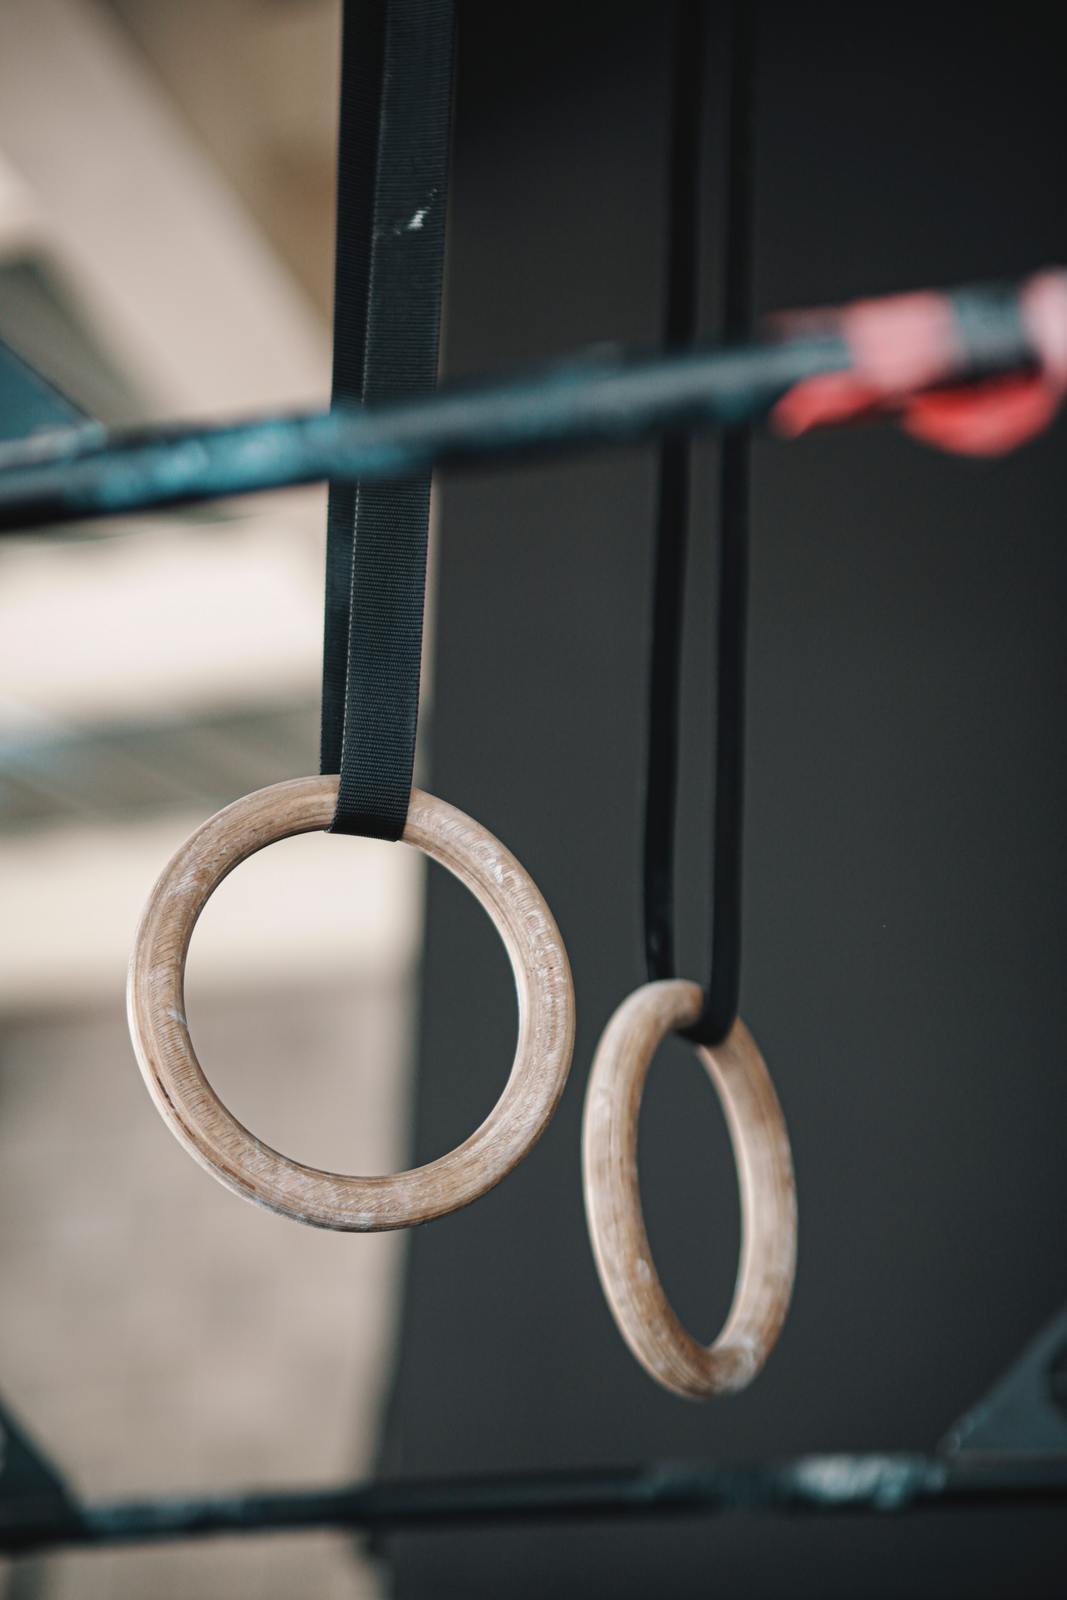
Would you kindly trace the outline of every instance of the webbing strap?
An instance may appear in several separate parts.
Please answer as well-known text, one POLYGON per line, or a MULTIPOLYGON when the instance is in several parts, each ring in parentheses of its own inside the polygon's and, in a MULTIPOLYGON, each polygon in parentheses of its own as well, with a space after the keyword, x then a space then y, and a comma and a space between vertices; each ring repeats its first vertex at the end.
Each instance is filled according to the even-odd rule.
MULTIPOLYGON (((737 428, 723 434, 719 469, 714 766, 714 799, 712 811, 711 970, 700 1018, 685 1034, 699 1043, 715 1045, 725 1037, 737 1015, 740 980, 744 679, 749 483, 748 434, 737 428)), ((674 857, 682 630, 689 503, 690 449, 686 438, 666 438, 660 460, 650 677, 644 858, 644 918, 646 963, 650 980, 676 977, 674 938, 674 857)), ((676 10, 669 196, 670 213, 666 327, 668 343, 691 343, 697 334, 701 131, 706 5, 700 0, 679 0, 676 10)), ((730 12, 729 120, 724 241, 723 332, 730 340, 746 337, 750 315, 751 273, 751 134, 752 22, 748 0, 735 0, 730 12)))
MULTIPOLYGON (((334 322, 333 404, 379 403, 428 393, 436 384, 444 250, 454 31, 454 0, 344 0, 334 322)), ((331 482, 328 505, 321 770, 341 775, 333 830, 398 840, 404 828, 411 791, 419 695, 430 485, 430 475, 398 483, 331 482)))

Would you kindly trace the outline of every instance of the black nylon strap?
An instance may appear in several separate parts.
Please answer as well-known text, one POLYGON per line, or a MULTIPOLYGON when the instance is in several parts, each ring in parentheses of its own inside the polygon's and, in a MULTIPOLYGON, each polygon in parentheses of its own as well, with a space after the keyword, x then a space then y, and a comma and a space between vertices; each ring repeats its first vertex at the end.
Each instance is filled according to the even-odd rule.
MULTIPOLYGON (((711 909, 711 971, 701 1015, 686 1036, 710 1046, 722 1041, 737 1015, 740 981, 745 622, 748 566, 749 440, 743 429, 725 433, 721 446, 718 506, 719 515, 711 909)), ((644 916, 646 964, 651 981, 676 976, 674 940, 674 855, 682 628, 689 504, 690 450, 686 437, 667 437, 660 456, 650 679, 644 855, 644 916)), ((698 321, 701 109, 706 48, 706 6, 702 0, 679 0, 676 10, 669 193, 670 216, 666 316, 667 343, 688 344, 696 338, 698 321)), ((753 24, 749 0, 736 0, 730 11, 729 117, 724 259, 723 324, 728 339, 746 335, 751 313, 751 103, 753 24)))
MULTIPOLYGON (((436 383, 443 267, 454 30, 454 0, 345 0, 339 147, 333 391, 334 404, 386 402, 430 392, 436 383)), ((333 830, 397 840, 403 831, 410 799, 418 709, 430 488, 428 474, 413 481, 365 484, 331 483, 328 508, 321 770, 340 774, 333 830)))

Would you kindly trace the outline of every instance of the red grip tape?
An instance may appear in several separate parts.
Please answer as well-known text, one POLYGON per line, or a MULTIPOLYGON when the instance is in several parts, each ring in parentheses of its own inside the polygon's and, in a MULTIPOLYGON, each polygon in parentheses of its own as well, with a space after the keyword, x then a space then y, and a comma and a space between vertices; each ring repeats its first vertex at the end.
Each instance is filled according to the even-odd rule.
POLYGON ((1041 433, 1054 418, 1067 391, 1067 273, 1049 270, 1031 279, 1020 293, 1020 312, 1039 365, 1035 371, 962 384, 937 387, 953 371, 959 355, 951 300, 933 291, 858 302, 835 311, 792 314, 778 323, 791 331, 831 326, 843 337, 854 360, 850 370, 813 377, 795 386, 775 405, 770 418, 776 430, 791 439, 820 426, 840 423, 879 411, 897 412, 899 423, 910 436, 952 453, 989 457, 1007 453, 1041 433))

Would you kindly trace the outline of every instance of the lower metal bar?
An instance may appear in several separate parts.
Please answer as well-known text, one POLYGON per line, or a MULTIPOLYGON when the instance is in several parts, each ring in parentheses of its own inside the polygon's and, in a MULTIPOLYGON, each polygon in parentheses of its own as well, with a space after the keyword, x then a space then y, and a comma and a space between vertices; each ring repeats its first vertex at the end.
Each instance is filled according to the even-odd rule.
POLYGON ((99 1546, 211 1535, 338 1528, 381 1532, 393 1529, 444 1529, 462 1525, 681 1514, 704 1516, 734 1510, 791 1513, 902 1513, 934 1508, 1067 1505, 1067 1458, 1006 1457, 957 1462, 923 1455, 812 1455, 770 1466, 658 1465, 633 1469, 383 1483, 322 1491, 268 1492, 207 1498, 89 1504, 65 1514, 22 1506, 18 1521, 0 1522, 0 1549, 11 1555, 58 1546, 99 1546))

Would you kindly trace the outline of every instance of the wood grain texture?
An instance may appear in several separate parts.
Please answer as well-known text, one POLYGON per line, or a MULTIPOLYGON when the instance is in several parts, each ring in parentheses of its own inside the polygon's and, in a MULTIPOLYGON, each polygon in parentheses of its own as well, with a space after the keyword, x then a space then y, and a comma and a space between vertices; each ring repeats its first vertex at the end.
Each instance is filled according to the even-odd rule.
POLYGON ((784 1119, 763 1059, 745 1025, 738 1019, 723 1044, 713 1050, 694 1045, 721 1101, 737 1165, 742 1214, 742 1238, 739 1270, 731 1311, 716 1341, 706 1347, 692 1337, 674 1313, 656 1273, 641 1209, 637 1156, 638 1121, 645 1080, 656 1049, 668 1033, 696 1022, 702 1003, 701 989, 694 983, 672 980, 647 984, 628 997, 613 1015, 600 1041, 588 1083, 583 1126, 583 1175, 587 1218, 600 1280, 618 1327, 635 1357, 659 1384, 686 1398, 705 1398, 742 1389, 755 1377, 775 1344, 787 1314, 795 1273, 797 1223, 793 1165, 784 1119))
POLYGON ((451 871, 479 900, 501 935, 511 963, 518 999, 518 1043, 502 1096, 480 1127, 463 1143, 444 1156, 417 1169, 387 1176, 363 1177, 329 1173, 293 1161, 258 1140, 225 1107, 208 1084, 190 1040, 184 1002, 184 972, 189 943, 197 918, 216 887, 241 861, 279 838, 328 828, 335 808, 338 778, 324 775, 283 782, 245 797, 210 818, 176 853, 152 891, 137 933, 129 974, 127 1004, 130 1032, 141 1071, 161 1115, 183 1146, 225 1185, 250 1200, 310 1225, 350 1231, 377 1231, 412 1226, 461 1208, 493 1188, 529 1152, 551 1119, 569 1072, 574 1036, 574 994, 566 951, 546 902, 522 866, 491 834, 457 809, 414 789, 403 839, 451 871))

